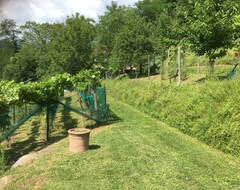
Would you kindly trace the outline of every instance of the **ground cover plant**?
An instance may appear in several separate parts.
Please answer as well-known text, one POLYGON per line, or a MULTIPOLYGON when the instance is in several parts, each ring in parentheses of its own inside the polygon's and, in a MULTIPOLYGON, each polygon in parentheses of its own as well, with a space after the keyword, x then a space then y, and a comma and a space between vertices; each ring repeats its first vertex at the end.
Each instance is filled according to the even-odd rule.
POLYGON ((54 144, 55 150, 48 155, 35 161, 31 164, 6 173, 6 175, 12 175, 13 181, 5 187, 7 189, 94 189, 198 189, 237 189, 240 185, 240 176, 239 178, 240 164, 239 159, 225 154, 206 145, 174 129, 142 112, 137 109, 112 98, 108 98, 111 108, 111 112, 120 118, 117 122, 94 129, 91 134, 90 143, 90 150, 80 154, 73 154, 68 151, 68 142, 66 138, 59 141, 54 144))
POLYGON ((207 81, 204 83, 197 83, 189 85, 182 85, 177 87, 175 83, 170 85, 165 83, 155 82, 140 80, 130 80, 108 80, 106 84, 109 94, 143 111, 148 114, 165 122, 174 127, 178 128, 183 132, 196 137, 206 143, 216 148, 235 155, 240 155, 240 130, 239 126, 240 120, 240 108, 238 103, 239 101, 240 84, 238 79, 227 81, 207 81))

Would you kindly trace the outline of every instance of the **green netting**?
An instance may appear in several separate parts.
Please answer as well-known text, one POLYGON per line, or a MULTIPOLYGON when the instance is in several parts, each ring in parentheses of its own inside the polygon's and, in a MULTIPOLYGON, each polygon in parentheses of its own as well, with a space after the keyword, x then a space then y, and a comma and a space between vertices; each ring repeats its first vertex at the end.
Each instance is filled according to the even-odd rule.
POLYGON ((27 114, 28 115, 29 112, 34 109, 36 105, 34 104, 28 104, 24 103, 24 104, 20 106, 18 105, 14 105, 9 108, 9 115, 11 119, 11 125, 13 125, 21 121, 23 117, 24 118, 27 114))
POLYGON ((53 121, 56 115, 57 109, 59 104, 55 102, 54 102, 50 104, 49 105, 49 106, 50 111, 51 115, 53 121))
POLYGON ((89 92, 87 91, 80 91, 80 93, 79 93, 82 100, 85 102, 89 109, 94 109, 94 105, 95 107, 94 102, 93 95, 88 95, 89 92))
POLYGON ((97 87, 96 89, 97 103, 97 113, 98 119, 103 121, 107 121, 107 114, 108 110, 107 109, 106 94, 106 89, 101 87, 97 87))
MULTIPOLYGON (((87 91, 80 92, 80 96, 82 100, 86 102, 85 108, 81 109, 73 107, 69 105, 58 102, 52 102, 48 104, 52 120, 54 119, 58 105, 60 104, 83 116, 96 121, 102 123, 107 121, 107 115, 108 109, 107 111, 106 96, 106 92, 105 88, 99 87, 95 87, 91 86, 87 91)), ((21 106, 14 105, 10 107, 6 105, 7 107, 0 106, 0 142, 7 138, 26 121, 32 116, 38 112, 42 106, 47 106, 45 105, 24 104, 21 106)))
POLYGON ((237 73, 236 67, 237 67, 239 63, 237 63, 234 67, 229 73, 226 77, 226 79, 230 79, 234 77, 236 77, 237 73))
MULTIPOLYGON (((19 128, 22 124, 39 111, 41 107, 38 105, 29 105, 29 107, 26 106, 28 105, 24 105, 24 107, 22 106, 15 106, 11 107, 7 115, 1 118, 0 119, 4 119, 0 121, 8 122, 7 123, 7 128, 6 128, 0 132, 2 132, 2 134, 0 138, 0 142, 1 142, 6 139, 12 134, 13 134, 15 130, 19 128), (17 113, 19 114, 16 114, 17 113)), ((3 126, 4 125, 0 126, 3 127, 3 126)))
POLYGON ((85 103, 85 106, 82 106, 83 110, 89 110, 90 112, 91 117, 92 117, 97 121, 102 122, 106 122, 107 120, 107 113, 106 94, 106 89, 102 87, 98 87, 90 86, 87 90, 83 91, 82 90, 79 94, 81 98, 85 103))

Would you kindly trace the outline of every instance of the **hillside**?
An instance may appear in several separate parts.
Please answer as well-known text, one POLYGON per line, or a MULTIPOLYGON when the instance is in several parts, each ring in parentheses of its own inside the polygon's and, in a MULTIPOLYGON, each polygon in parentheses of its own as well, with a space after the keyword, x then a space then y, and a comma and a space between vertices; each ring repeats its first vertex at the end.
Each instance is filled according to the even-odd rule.
POLYGON ((212 146, 228 153, 239 156, 240 154, 240 141, 239 137, 240 133, 240 111, 239 103, 240 101, 240 86, 239 77, 232 80, 197 82, 193 82, 192 78, 185 81, 178 87, 176 82, 170 83, 167 81, 162 82, 160 79, 153 79, 149 81, 146 79, 135 79, 131 80, 127 79, 119 80, 109 80, 105 83, 109 94, 117 99, 129 104, 153 117, 165 122, 187 134, 191 135, 212 146))
POLYGON ((90 150, 80 154, 73 154, 68 151, 68 144, 67 137, 54 144, 55 150, 48 155, 44 157, 34 161, 30 165, 18 168, 12 171, 8 171, 5 175, 12 175, 13 181, 5 189, 9 189, 77 189, 182 189, 237 189, 240 185, 240 160, 234 157, 225 154, 206 145, 151 117, 135 108, 108 96, 108 103, 110 104, 111 114, 116 121, 108 125, 93 129, 90 142, 90 150))

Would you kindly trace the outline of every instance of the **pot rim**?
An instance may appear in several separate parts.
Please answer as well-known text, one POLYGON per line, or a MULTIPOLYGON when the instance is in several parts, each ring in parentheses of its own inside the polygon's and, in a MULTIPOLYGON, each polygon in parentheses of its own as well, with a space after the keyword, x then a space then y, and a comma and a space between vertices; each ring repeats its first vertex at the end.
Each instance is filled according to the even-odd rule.
POLYGON ((87 128, 71 128, 73 129, 69 129, 68 132, 70 134, 86 134, 91 132, 91 130, 87 128), (80 131, 75 131, 75 130, 79 130, 80 131))

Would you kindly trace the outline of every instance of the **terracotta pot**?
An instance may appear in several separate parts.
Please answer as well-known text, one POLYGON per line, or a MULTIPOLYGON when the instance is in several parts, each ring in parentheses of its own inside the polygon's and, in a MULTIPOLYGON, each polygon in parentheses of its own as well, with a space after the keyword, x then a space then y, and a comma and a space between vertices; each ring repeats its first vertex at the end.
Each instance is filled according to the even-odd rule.
POLYGON ((89 147, 89 138, 91 130, 86 128, 73 128, 68 130, 69 138, 69 150, 72 152, 76 153, 80 152, 87 151, 89 147))

